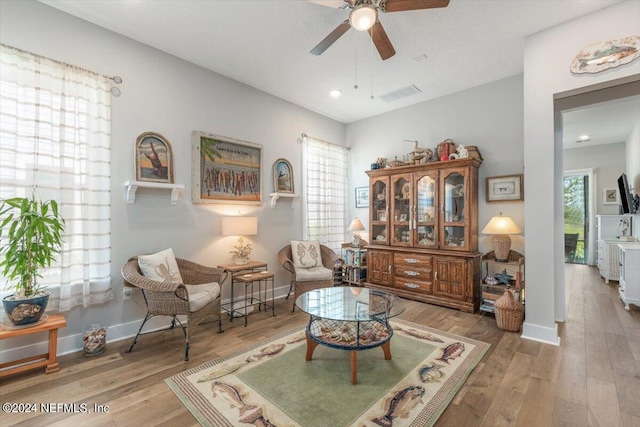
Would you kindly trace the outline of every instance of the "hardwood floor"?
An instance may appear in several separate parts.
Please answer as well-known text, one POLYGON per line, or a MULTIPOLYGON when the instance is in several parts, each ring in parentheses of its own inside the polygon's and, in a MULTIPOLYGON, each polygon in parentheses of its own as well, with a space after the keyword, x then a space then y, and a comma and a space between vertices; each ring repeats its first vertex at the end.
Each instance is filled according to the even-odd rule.
MULTIPOLYGON (((628 313, 618 298, 615 281, 606 286, 595 268, 578 265, 566 265, 568 315, 566 324, 561 325, 561 346, 557 347, 520 339, 518 334, 499 331, 492 315, 470 314, 408 300, 408 309, 401 317, 407 320, 488 342, 493 345, 438 421, 437 426, 613 426, 640 427, 640 309, 633 307, 628 313)), ((285 330, 306 324, 307 316, 298 311, 291 315, 289 301, 279 300, 275 319, 260 313, 252 315, 246 329, 240 321, 224 321, 224 334, 216 333, 217 328, 211 323, 200 326, 192 339, 189 361, 184 363, 182 333, 175 331, 141 337, 132 354, 124 353, 131 341, 109 342, 106 354, 89 359, 80 354, 60 357, 61 372, 49 375, 36 371, 3 379, 0 391, 2 402, 86 404, 92 413, 96 404, 108 408, 108 413, 95 414, 49 413, 0 414, 1 425, 93 426, 102 425, 125 426, 196 426, 197 422, 164 382, 165 378, 268 337, 277 330, 285 330)))

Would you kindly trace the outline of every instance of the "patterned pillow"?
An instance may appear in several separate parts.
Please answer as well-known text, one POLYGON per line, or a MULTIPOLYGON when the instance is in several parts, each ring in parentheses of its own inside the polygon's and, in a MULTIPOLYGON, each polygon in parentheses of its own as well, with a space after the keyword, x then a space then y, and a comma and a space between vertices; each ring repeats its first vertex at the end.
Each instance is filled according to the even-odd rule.
POLYGON ((318 266, 322 266, 322 261, 321 257, 320 244, 318 241, 291 241, 292 255, 294 266, 297 267, 309 268, 318 266))
POLYGON ((183 283, 174 254, 171 248, 153 254, 147 255, 142 255, 138 257, 138 263, 141 271, 144 276, 150 279, 160 281, 173 281, 183 283))

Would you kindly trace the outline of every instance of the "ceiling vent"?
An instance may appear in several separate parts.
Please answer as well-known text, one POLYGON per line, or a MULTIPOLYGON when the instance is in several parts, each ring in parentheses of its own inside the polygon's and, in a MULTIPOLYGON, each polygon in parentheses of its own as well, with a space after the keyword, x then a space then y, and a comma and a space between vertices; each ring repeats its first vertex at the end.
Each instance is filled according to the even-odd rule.
POLYGON ((392 102, 410 96, 421 93, 420 89, 414 85, 411 85, 406 87, 378 96, 378 98, 386 102, 392 102))

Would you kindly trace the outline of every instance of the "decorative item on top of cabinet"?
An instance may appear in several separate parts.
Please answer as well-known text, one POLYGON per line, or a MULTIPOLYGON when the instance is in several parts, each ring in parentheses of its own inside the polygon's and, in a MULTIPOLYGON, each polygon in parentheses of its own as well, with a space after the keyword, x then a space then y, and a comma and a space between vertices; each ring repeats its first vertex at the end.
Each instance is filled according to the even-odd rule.
POLYGON ((477 252, 478 240, 477 215, 478 171, 481 161, 470 157, 449 162, 439 162, 368 171, 372 201, 370 209, 370 240, 368 257, 369 261, 366 286, 373 287, 382 287, 404 297, 473 312, 480 306, 480 261, 482 254, 477 252))

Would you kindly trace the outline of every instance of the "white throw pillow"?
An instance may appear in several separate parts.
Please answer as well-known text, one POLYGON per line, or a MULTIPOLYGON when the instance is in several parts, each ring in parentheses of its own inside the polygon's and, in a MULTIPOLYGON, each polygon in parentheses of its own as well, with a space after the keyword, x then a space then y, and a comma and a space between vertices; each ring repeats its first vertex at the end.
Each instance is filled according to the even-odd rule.
POLYGON ((318 241, 291 241, 291 245, 293 262, 295 267, 312 268, 310 267, 322 266, 320 245, 318 241))
POLYGON ((171 248, 153 254, 147 255, 142 255, 138 257, 138 263, 141 271, 144 276, 150 279, 160 281, 171 281, 183 283, 174 254, 171 248))

